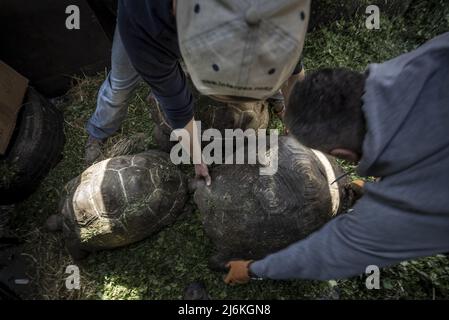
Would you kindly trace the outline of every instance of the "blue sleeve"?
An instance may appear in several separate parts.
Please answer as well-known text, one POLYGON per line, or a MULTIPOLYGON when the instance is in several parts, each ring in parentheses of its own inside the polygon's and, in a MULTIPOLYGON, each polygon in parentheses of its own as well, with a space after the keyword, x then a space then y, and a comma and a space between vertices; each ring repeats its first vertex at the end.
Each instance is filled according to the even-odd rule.
POLYGON ((125 6, 120 2, 118 18, 118 27, 123 43, 131 62, 144 81, 149 84, 154 95, 160 104, 170 124, 174 129, 183 128, 193 117, 193 97, 187 82, 186 76, 179 63, 180 57, 176 30, 152 17, 152 12, 138 12, 147 10, 137 5, 141 2, 136 1, 134 6, 131 1, 125 6))
POLYGON ((261 260, 254 262, 251 266, 251 271, 256 275, 263 278, 280 279, 291 279, 295 278, 321 280, 346 278, 364 273, 367 266, 372 265, 383 267, 409 259, 441 253, 449 251, 449 218, 447 214, 426 214, 399 209, 388 205, 388 201, 380 202, 365 195, 356 205, 353 211, 339 216, 328 223, 322 228, 305 239, 293 244, 285 249, 270 255, 261 260))

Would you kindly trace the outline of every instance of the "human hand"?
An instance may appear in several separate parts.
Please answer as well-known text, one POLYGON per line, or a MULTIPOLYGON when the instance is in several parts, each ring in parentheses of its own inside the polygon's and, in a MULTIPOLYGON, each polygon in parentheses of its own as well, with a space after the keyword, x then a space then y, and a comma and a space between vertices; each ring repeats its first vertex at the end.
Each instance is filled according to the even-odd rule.
POLYGON ((231 261, 226 264, 226 267, 230 269, 229 270, 227 275, 224 281, 227 284, 243 284, 247 283, 250 279, 250 273, 249 266, 252 262, 252 260, 240 260, 238 261, 231 261))
POLYGON ((200 164, 195 164, 195 179, 204 179, 205 182, 207 186, 210 186, 211 184, 211 178, 209 174, 208 166, 206 164, 202 163, 200 164))
POLYGON ((364 194, 364 190, 363 190, 365 182, 363 180, 359 179, 351 182, 351 188, 353 191, 355 196, 355 200, 356 200, 360 199, 363 195, 364 194))

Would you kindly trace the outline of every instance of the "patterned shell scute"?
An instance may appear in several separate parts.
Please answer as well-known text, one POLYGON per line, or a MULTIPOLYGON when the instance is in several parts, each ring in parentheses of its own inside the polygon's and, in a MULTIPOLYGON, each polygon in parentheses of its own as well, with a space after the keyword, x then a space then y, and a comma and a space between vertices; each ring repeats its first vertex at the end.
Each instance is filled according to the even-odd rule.
POLYGON ((153 150, 133 156, 122 156, 102 161, 92 166, 67 185, 62 209, 65 235, 73 242, 78 242, 88 249, 97 249, 118 247, 144 238, 157 231, 174 221, 182 212, 188 196, 186 179, 176 166, 172 164, 168 154, 153 150))

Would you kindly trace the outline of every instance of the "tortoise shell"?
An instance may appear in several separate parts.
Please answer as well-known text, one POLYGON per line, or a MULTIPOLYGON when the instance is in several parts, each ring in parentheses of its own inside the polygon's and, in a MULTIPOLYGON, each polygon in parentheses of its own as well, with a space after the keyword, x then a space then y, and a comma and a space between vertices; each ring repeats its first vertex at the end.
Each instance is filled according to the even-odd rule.
MULTIPOLYGON (((269 112, 268 103, 261 101, 257 102, 235 103, 225 103, 216 101, 206 96, 200 95, 195 91, 195 97, 194 116, 196 121, 201 121, 201 131, 212 128, 217 129, 224 135, 224 129, 240 129, 244 130, 249 129, 264 129, 268 127, 269 119, 269 112)), ((174 144, 170 139, 170 135, 173 129, 168 122, 160 106, 154 98, 150 98, 150 110, 151 116, 155 124, 153 135, 155 142, 162 151, 169 152, 174 144)))
POLYGON ((168 155, 159 151, 152 150, 132 156, 121 156, 102 161, 92 166, 67 184, 62 202, 63 231, 68 249, 72 254, 77 255, 82 251, 93 251, 120 247, 143 239, 160 230, 174 221, 182 212, 188 198, 188 192, 186 179, 176 166, 172 164, 168 155))
MULTIPOLYGON (((233 258, 250 259, 258 259, 277 251, 307 236, 322 226, 332 218, 332 201, 328 178, 324 164, 311 149, 305 147, 291 137, 280 137, 278 144, 278 171, 273 175, 259 175, 259 165, 224 165, 215 167, 211 173, 213 184, 209 187, 202 185, 195 190, 194 199, 199 209, 206 234, 210 237, 219 253, 211 259, 211 268, 221 269, 226 261, 233 258)), ((351 192, 347 189, 349 181, 346 177, 335 183, 339 201, 334 214, 341 213, 352 204, 351 192)), ((320 154, 328 160, 327 165, 336 177, 341 176, 343 172, 334 159, 320 154)))

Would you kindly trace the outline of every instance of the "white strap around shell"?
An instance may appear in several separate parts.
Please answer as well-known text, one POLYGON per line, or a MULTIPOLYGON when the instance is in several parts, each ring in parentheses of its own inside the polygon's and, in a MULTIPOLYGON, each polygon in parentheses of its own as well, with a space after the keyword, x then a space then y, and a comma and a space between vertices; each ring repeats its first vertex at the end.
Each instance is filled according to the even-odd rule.
POLYGON ((337 183, 333 167, 327 157, 321 152, 317 150, 312 149, 312 150, 324 167, 328 183, 328 186, 331 198, 332 206, 332 216, 335 216, 338 212, 340 204, 340 196, 338 182, 337 183))

